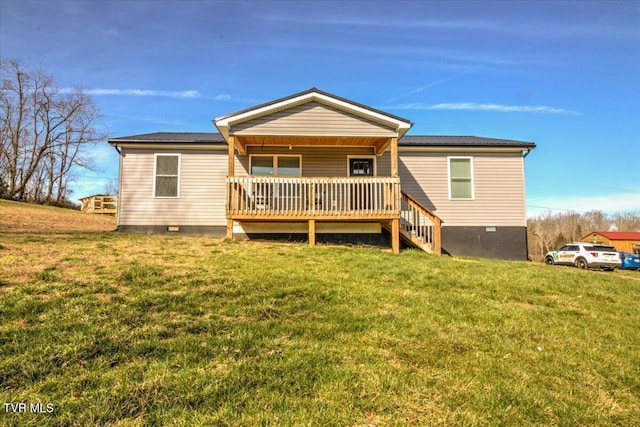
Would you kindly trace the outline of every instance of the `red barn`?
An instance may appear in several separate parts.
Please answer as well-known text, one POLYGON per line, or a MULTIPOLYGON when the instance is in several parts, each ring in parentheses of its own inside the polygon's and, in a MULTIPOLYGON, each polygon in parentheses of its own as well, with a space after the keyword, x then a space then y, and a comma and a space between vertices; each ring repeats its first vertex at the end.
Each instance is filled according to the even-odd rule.
POLYGON ((607 231, 595 231, 579 239, 584 242, 603 244, 613 246, 619 251, 634 252, 634 249, 639 252, 640 248, 640 232, 629 232, 607 231))

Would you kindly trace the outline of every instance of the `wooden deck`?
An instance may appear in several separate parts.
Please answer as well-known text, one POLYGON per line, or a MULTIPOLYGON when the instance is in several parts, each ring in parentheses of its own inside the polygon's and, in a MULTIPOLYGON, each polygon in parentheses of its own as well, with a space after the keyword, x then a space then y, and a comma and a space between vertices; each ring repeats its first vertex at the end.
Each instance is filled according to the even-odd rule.
MULTIPOLYGON (((330 178, 314 177, 249 177, 227 177, 227 207, 228 231, 231 235, 232 221, 308 221, 309 241, 311 245, 315 244, 315 221, 380 221, 391 233, 392 241, 400 238, 410 245, 431 253, 441 254, 441 219, 408 194, 401 192, 399 178, 387 177, 334 177, 330 178)), ((399 242, 393 242, 394 251, 399 250, 399 242)))
POLYGON ((99 214, 116 215, 117 211, 117 196, 103 195, 95 195, 87 197, 81 199, 81 211, 89 213, 99 214))
POLYGON ((400 215, 400 199, 399 178, 383 177, 335 177, 331 178, 283 177, 231 177, 227 178, 227 217, 236 220, 336 220, 345 221, 398 219, 400 215))

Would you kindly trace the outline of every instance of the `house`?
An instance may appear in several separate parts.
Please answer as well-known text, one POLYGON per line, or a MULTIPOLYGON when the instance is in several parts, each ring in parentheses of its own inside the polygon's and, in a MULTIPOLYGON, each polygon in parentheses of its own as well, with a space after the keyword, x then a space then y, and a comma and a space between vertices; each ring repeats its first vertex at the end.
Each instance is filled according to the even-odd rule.
POLYGON ((580 239, 582 242, 602 244, 615 247, 619 251, 633 252, 640 249, 640 232, 629 232, 607 231, 597 231, 588 234, 580 239))
POLYGON ((527 259, 527 243, 524 180, 524 158, 536 145, 530 142, 463 136, 423 136, 406 134, 413 125, 409 120, 313 88, 302 92, 220 117, 213 121, 219 133, 154 133, 109 139, 109 143, 120 152, 118 231, 202 233, 232 237, 255 237, 282 236, 307 239, 311 245, 319 241, 389 242, 394 252, 399 252, 401 242, 430 252, 512 259, 527 259))
POLYGON ((84 197, 79 199, 81 203, 81 211, 89 213, 115 215, 117 211, 117 196, 101 194, 96 194, 84 197))

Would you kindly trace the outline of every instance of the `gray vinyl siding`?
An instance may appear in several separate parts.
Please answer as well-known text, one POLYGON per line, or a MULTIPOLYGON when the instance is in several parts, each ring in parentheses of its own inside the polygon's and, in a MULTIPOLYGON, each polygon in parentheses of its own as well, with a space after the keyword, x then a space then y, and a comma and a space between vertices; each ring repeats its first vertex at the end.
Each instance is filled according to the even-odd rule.
POLYGON ((397 136, 397 132, 390 128, 377 123, 340 110, 329 107, 317 102, 310 102, 293 107, 231 126, 230 133, 236 135, 277 135, 344 136, 371 136, 392 137, 397 136))
POLYGON ((180 225, 203 226, 226 225, 225 206, 225 179, 227 172, 227 151, 206 151, 172 150, 154 151, 135 149, 123 149, 123 156, 121 160, 121 177, 118 225, 180 225), (181 153, 179 198, 154 198, 153 190, 154 180, 154 153, 181 153))
MULTIPOLYGON (((225 209, 227 165, 227 151, 210 151, 172 150, 156 151, 136 149, 123 149, 124 156, 121 160, 121 182, 118 225, 166 225, 221 226, 226 225, 225 209), (180 184, 180 198, 154 198, 153 192, 154 174, 154 155, 156 153, 181 153, 180 184)), ((474 190, 475 200, 449 200, 448 165, 448 153, 404 152, 400 151, 399 168, 402 190, 413 196, 445 221, 444 226, 526 226, 523 159, 519 153, 455 153, 456 156, 473 156, 474 190)), ((249 175, 249 154, 289 154, 302 156, 302 175, 309 177, 347 176, 347 159, 349 155, 373 155, 372 147, 309 147, 295 146, 290 150, 286 147, 265 147, 249 146, 247 155, 236 155, 235 176, 245 176, 249 175)), ((376 158, 377 176, 390 176, 390 157, 388 152, 376 158)))
POLYGON ((455 154, 439 153, 406 153, 399 152, 399 165, 402 190, 414 197, 444 220, 444 226, 526 226, 525 196, 524 189, 523 159, 520 153, 456 153, 455 156, 468 156, 473 157, 474 200, 449 200, 448 163, 448 156, 455 154))
MULTIPOLYGON (((348 175, 347 164, 348 156, 356 156, 360 155, 369 157, 373 155, 373 149, 369 147, 325 147, 293 146, 291 151, 286 147, 280 147, 268 146, 263 148, 256 146, 249 146, 247 150, 247 155, 240 155, 236 154, 235 171, 235 176, 249 176, 249 170, 250 155, 268 155, 272 154, 291 155, 302 155, 302 176, 309 177, 343 177, 348 175)), ((389 176, 389 164, 388 160, 382 160, 381 157, 376 157, 378 176, 389 176)))

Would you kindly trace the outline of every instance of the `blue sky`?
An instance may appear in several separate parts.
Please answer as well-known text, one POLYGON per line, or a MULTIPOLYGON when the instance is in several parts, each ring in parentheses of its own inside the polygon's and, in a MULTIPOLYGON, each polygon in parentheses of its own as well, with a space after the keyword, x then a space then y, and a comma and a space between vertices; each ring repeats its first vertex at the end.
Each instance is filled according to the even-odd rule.
MULTIPOLYGON (((80 87, 92 94, 104 115, 103 124, 112 137, 160 131, 215 131, 212 118, 313 87, 405 117, 415 124, 410 134, 483 136, 536 142, 539 146, 526 159, 527 204, 529 216, 547 210, 640 211, 640 1, 498 2, 482 1, 465 2, 357 1, 349 2, 269 1, 27 1, 0 0, 0 55, 42 68, 56 77, 62 87, 80 87)), ((92 152, 99 171, 82 173, 74 189, 74 198, 103 190, 106 182, 117 178, 118 159, 115 151, 104 142, 92 152)))

